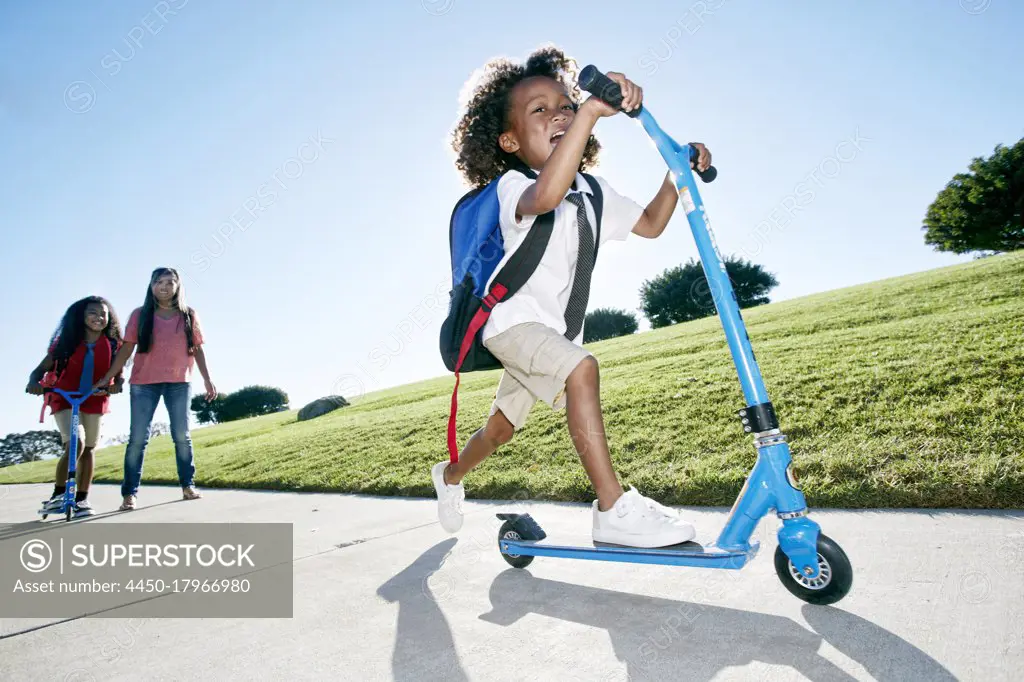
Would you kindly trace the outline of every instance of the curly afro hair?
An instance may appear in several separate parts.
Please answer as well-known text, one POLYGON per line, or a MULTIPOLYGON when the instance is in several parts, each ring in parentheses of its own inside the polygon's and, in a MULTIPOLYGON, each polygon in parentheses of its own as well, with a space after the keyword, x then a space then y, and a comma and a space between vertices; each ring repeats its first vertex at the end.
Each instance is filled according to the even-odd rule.
MULTIPOLYGON (((483 67, 483 76, 473 90, 465 111, 452 135, 452 146, 457 156, 456 165, 467 182, 475 188, 483 187, 510 169, 522 167, 522 163, 517 157, 502 150, 498 144, 498 137, 510 127, 509 112, 512 89, 519 83, 529 78, 539 76, 552 78, 564 86, 571 101, 578 106, 581 94, 577 84, 577 64, 556 47, 548 47, 537 50, 529 56, 525 64, 516 64, 503 58, 490 61, 483 67)), ((600 146, 592 135, 586 145, 579 169, 585 171, 596 163, 600 146)))

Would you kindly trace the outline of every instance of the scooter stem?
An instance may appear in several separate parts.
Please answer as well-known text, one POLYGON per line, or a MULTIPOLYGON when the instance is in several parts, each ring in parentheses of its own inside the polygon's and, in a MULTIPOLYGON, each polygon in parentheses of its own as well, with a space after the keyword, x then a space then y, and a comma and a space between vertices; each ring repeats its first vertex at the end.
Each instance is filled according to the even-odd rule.
MULTIPOLYGON (((660 128, 646 107, 636 116, 654 142, 670 169, 699 252, 702 264, 715 305, 722 323, 731 353, 747 403, 750 408, 769 403, 768 395, 742 319, 732 286, 708 223, 706 213, 690 165, 690 146, 678 144, 660 128)), ((777 424, 772 424, 770 428, 777 428, 777 424)))
POLYGON ((728 344, 747 404, 746 408, 738 411, 745 432, 754 435, 758 458, 731 510, 729 517, 716 543, 722 549, 746 549, 758 521, 773 507, 784 521, 779 533, 780 544, 798 569, 810 577, 817 577, 816 548, 818 525, 806 518, 806 501, 791 475, 791 457, 785 437, 781 432, 746 330, 732 285, 708 223, 704 206, 691 169, 691 146, 677 143, 661 129, 645 106, 636 116, 652 139, 670 169, 700 255, 702 265, 728 344))

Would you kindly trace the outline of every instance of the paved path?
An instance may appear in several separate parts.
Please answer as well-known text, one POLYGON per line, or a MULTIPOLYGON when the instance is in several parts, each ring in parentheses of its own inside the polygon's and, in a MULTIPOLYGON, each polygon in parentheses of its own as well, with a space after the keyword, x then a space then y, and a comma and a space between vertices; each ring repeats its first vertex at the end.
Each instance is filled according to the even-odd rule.
MULTIPOLYGON (((511 504, 468 502, 466 525, 457 537, 449 536, 437 525, 433 501, 336 495, 207 490, 203 500, 182 502, 178 489, 144 486, 137 512, 100 514, 82 523, 287 521, 294 524, 294 617, 290 619, 148 619, 144 618, 0 619, 0 678, 7 680, 416 680, 696 680, 769 680, 1016 681, 1024 678, 1024 512, 890 511, 816 511, 813 516, 844 548, 855 567, 854 587, 846 599, 831 607, 809 606, 787 593, 773 572, 774 520, 766 519, 757 530, 763 546, 755 561, 739 572, 538 558, 526 571, 509 568, 497 552, 495 511, 511 509, 511 504)), ((17 552, 27 539, 46 536, 33 513, 50 486, 0 487, 0 553, 17 552)), ((589 509, 583 505, 534 504, 527 507, 550 535, 585 535, 589 530, 589 509)), ((728 509, 692 509, 701 541, 711 541, 726 517, 728 509)), ((116 509, 119 499, 116 486, 96 486, 91 497, 100 512, 116 509)))

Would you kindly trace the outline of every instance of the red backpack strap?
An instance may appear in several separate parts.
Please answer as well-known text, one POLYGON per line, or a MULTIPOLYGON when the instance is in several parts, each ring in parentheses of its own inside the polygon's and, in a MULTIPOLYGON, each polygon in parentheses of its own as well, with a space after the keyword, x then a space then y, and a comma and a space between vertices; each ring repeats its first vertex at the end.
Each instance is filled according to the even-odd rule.
POLYGON ((458 407, 457 396, 460 380, 460 369, 477 335, 486 322, 493 308, 507 294, 507 290, 502 284, 495 284, 488 295, 483 299, 483 303, 471 320, 461 344, 459 356, 454 370, 455 376, 455 384, 452 396, 448 425, 447 437, 450 460, 453 464, 458 462, 459 450, 457 444, 456 419, 458 407))

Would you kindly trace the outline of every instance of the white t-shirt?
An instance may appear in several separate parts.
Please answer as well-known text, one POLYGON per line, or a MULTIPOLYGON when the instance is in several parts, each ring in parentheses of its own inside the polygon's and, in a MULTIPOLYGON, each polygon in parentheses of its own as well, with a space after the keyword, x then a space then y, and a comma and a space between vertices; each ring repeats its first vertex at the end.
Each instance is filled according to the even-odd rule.
MULTIPOLYGON (((576 205, 564 199, 556 208, 551 237, 543 257, 529 280, 511 298, 496 305, 483 329, 482 337, 484 341, 518 324, 537 321, 564 335, 566 328, 564 315, 573 285, 579 244, 576 205)), ((537 216, 525 215, 517 223, 515 214, 521 195, 536 181, 513 169, 505 173, 499 181, 497 191, 500 207, 500 227, 504 243, 505 255, 495 270, 496 275, 527 236, 537 216)), ((603 178, 594 176, 603 191, 603 209, 600 240, 602 245, 611 240, 625 241, 645 209, 633 201, 615 192, 603 178)), ((568 194, 577 188, 588 196, 585 203, 590 225, 596 231, 596 220, 592 206, 593 194, 587 179, 577 172, 575 187, 570 187, 568 194)), ((582 346, 582 328, 574 343, 582 346)))

